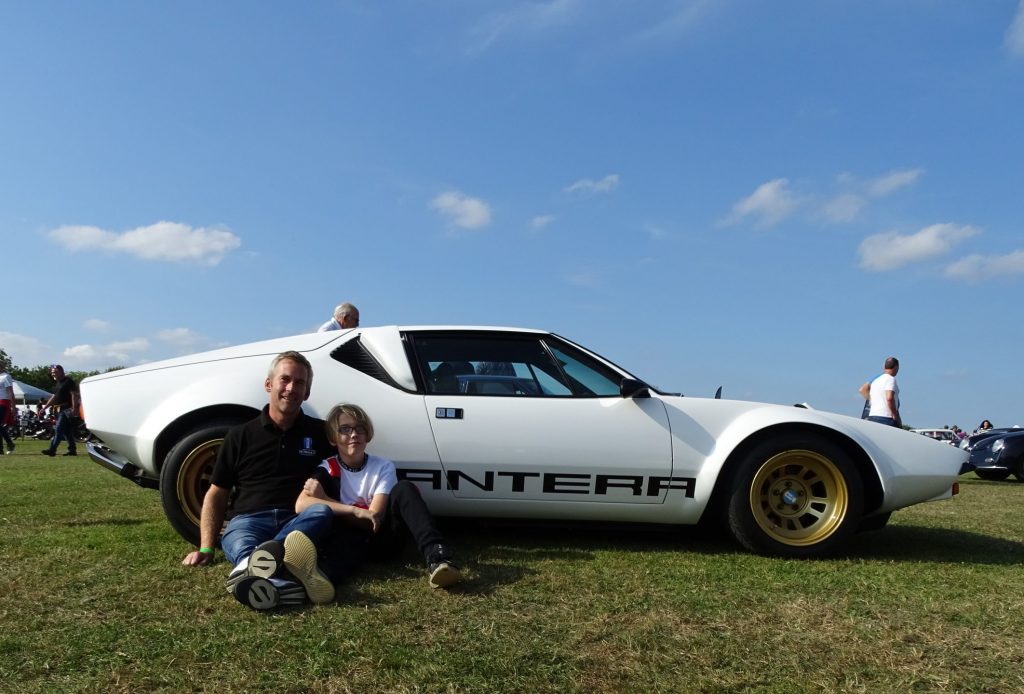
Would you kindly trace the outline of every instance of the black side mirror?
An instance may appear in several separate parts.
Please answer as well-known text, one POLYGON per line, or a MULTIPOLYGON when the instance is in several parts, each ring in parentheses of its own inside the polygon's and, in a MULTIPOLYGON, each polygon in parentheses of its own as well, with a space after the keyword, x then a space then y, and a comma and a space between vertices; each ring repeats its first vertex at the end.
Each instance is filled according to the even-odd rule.
POLYGON ((624 398, 646 398, 650 397, 649 387, 644 383, 636 379, 628 378, 623 378, 620 384, 620 395, 624 398))

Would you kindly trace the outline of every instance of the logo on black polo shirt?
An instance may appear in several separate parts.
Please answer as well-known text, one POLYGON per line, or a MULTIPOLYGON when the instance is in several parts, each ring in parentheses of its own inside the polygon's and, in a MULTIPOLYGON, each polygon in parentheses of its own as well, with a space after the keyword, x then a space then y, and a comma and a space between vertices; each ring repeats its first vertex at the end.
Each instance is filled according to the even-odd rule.
POLYGON ((303 448, 299 449, 299 454, 303 456, 317 456, 317 451, 313 447, 313 441, 312 437, 305 437, 303 440, 303 448))

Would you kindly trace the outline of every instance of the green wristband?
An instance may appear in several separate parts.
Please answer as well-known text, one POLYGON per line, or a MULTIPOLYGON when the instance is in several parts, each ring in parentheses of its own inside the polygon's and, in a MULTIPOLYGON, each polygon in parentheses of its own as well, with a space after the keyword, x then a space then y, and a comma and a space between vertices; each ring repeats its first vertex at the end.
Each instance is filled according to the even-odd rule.
POLYGON ((200 553, 212 555, 214 554, 214 549, 209 547, 202 547, 198 550, 200 553))

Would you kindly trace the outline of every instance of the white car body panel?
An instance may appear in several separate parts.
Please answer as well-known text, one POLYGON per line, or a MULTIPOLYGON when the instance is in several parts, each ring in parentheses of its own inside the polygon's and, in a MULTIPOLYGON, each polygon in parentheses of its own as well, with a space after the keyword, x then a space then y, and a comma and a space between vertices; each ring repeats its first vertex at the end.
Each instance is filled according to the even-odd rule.
MULTIPOLYGON (((371 414, 377 434, 368 450, 391 459, 419 487, 433 512, 442 515, 594 519, 688 524, 698 522, 732 452, 755 433, 775 427, 815 428, 860 447, 876 471, 883 494, 882 505, 869 511, 877 514, 947 495, 968 453, 915 434, 858 419, 807 408, 651 393, 649 397, 509 397, 427 394, 417 382, 417 365, 410 363, 403 333, 462 331, 506 333, 543 338, 552 336, 545 331, 486 327, 383 326, 295 336, 227 348, 85 378, 81 386, 87 426, 108 447, 151 478, 158 478, 162 461, 156 442, 180 419, 208 407, 214 421, 225 406, 234 406, 235 417, 255 414, 268 400, 263 386, 272 357, 288 349, 302 352, 314 366, 312 395, 303 410, 322 419, 337 402, 359 403, 371 414), (393 381, 393 385, 332 359, 332 351, 356 338, 393 381), (462 418, 438 417, 438 409, 462 410, 462 418)), ((624 377, 633 377, 593 353, 588 355, 624 377)))

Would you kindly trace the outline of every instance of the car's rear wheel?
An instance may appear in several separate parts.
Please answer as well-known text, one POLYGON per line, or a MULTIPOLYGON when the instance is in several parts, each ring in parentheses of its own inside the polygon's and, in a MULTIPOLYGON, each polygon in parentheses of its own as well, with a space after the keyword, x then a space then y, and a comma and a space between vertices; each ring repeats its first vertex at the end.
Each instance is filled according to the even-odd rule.
POLYGON ((219 449, 228 430, 239 422, 225 421, 205 425, 190 432, 173 447, 165 459, 160 475, 160 492, 163 509, 172 527, 189 543, 198 546, 200 539, 199 526, 203 499, 210 485, 210 480, 219 449))
POLYGON ((864 499, 863 483, 858 472, 847 454, 832 442, 812 434, 791 434, 759 444, 744 457, 734 475, 728 505, 728 523, 734 537, 747 548, 760 553, 793 558, 823 556, 835 553, 856 531, 861 522, 864 499))
POLYGON ((1007 479, 1010 474, 1010 470, 991 470, 975 469, 974 472, 980 479, 990 481, 1002 481, 1007 479))

